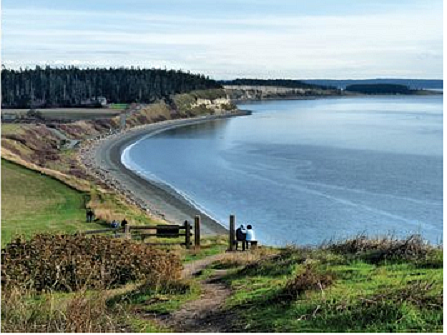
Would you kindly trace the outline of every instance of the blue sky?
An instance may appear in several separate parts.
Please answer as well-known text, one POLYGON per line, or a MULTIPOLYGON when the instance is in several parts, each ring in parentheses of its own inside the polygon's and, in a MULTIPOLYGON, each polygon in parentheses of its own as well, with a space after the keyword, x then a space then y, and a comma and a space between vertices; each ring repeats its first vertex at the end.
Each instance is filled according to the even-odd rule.
POLYGON ((92 66, 135 66, 180 69, 207 74, 216 79, 227 79, 239 77, 280 78, 331 78, 335 79, 391 77, 412 78, 442 78, 443 59, 442 0, 305 0, 156 0, 69 0, 65 1, 41 0, 2 0, 2 63, 8 67, 33 66, 37 64, 92 66))

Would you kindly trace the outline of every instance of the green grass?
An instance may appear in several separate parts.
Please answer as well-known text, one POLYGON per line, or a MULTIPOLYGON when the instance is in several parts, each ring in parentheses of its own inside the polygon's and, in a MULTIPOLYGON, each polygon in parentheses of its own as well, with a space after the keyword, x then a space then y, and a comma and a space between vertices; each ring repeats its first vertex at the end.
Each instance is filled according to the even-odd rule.
MULTIPOLYGON (((292 252, 285 250, 277 257, 264 259, 251 266, 235 269, 224 279, 233 289, 234 293, 227 302, 226 308, 240 316, 234 327, 245 331, 282 332, 442 332, 443 317, 442 306, 443 273, 442 265, 433 267, 422 266, 416 262, 405 260, 373 264, 357 259, 332 254, 328 251, 315 250, 304 254, 300 251, 292 252), (302 294, 293 297, 284 294, 286 285, 305 271, 306 266, 316 273, 335 278, 331 285, 323 289, 308 286, 302 294)), ((438 250, 436 258, 441 254, 443 250, 438 250)))
POLYGON ((51 178, 3 160, 1 166, 2 170, 1 183, 2 199, 1 198, 2 209, 1 242, 3 247, 16 234, 22 234, 29 237, 39 232, 70 233, 80 230, 95 229, 102 227, 96 224, 85 224, 84 195, 51 178))
POLYGON ((228 242, 226 236, 222 236, 218 235, 219 236, 208 236, 201 238, 201 246, 200 250, 193 250, 195 249, 187 250, 183 250, 182 255, 182 259, 184 263, 186 263, 205 258, 209 256, 216 255, 226 251, 225 250, 228 248, 228 242))
POLYGON ((128 104, 124 103, 113 103, 109 105, 109 107, 110 109, 123 110, 126 108, 127 108, 128 104))

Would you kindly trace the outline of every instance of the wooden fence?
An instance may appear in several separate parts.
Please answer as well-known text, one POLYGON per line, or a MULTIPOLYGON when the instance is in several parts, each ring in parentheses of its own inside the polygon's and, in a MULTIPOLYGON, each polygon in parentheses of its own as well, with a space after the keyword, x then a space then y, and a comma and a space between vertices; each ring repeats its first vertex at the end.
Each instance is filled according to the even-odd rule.
POLYGON ((138 226, 126 224, 124 228, 109 228, 87 231, 83 233, 87 235, 106 233, 112 233, 117 237, 123 237, 128 239, 132 239, 132 232, 140 232, 139 235, 143 240, 147 237, 168 238, 175 238, 184 237, 184 242, 163 242, 145 243, 149 245, 183 245, 189 250, 192 244, 191 237, 194 237, 194 249, 200 249, 200 225, 201 221, 200 216, 196 215, 194 221, 194 232, 192 232, 192 225, 186 220, 183 225, 158 225, 138 226))

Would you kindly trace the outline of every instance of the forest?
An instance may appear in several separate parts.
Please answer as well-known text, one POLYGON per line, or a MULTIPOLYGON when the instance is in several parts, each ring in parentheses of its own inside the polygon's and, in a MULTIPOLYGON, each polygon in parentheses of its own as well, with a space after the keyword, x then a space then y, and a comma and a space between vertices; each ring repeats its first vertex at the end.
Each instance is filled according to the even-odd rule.
POLYGON ((332 87, 306 83, 300 80, 286 79, 245 79, 247 78, 239 79, 240 78, 233 80, 223 81, 219 82, 225 85, 237 85, 260 86, 275 86, 291 88, 304 89, 335 89, 332 87))
POLYGON ((184 93, 196 90, 218 88, 222 87, 219 83, 203 75, 189 73, 178 70, 148 69, 134 68, 92 68, 82 69, 75 67, 54 68, 49 66, 45 67, 37 67, 33 69, 23 69, 17 70, 2 68, 1 74, 2 94, 2 108, 21 108, 74 107, 94 106, 100 107, 105 98, 108 103, 130 103, 134 102, 149 103, 163 98, 168 99, 173 94, 184 93))
POLYGON ((345 90, 348 91, 366 94, 413 94, 415 90, 411 90, 408 86, 395 84, 356 84, 352 85, 348 85, 345 90))

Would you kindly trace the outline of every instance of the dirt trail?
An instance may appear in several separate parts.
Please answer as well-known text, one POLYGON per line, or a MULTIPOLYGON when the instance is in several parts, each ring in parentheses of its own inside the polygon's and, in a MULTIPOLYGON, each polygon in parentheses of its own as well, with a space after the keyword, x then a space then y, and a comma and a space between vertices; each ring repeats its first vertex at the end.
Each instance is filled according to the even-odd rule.
MULTIPOLYGON (((231 332, 231 315, 222 311, 222 307, 227 297, 231 294, 231 290, 222 283, 220 279, 226 274, 227 270, 215 270, 214 274, 210 277, 200 282, 202 291, 199 299, 188 302, 183 305, 181 309, 167 316, 162 317, 161 321, 170 328, 176 332, 231 332)), ((207 258, 186 264, 182 274, 184 278, 189 278, 198 274, 202 270, 215 261, 220 259, 223 255, 214 255, 207 258)))

